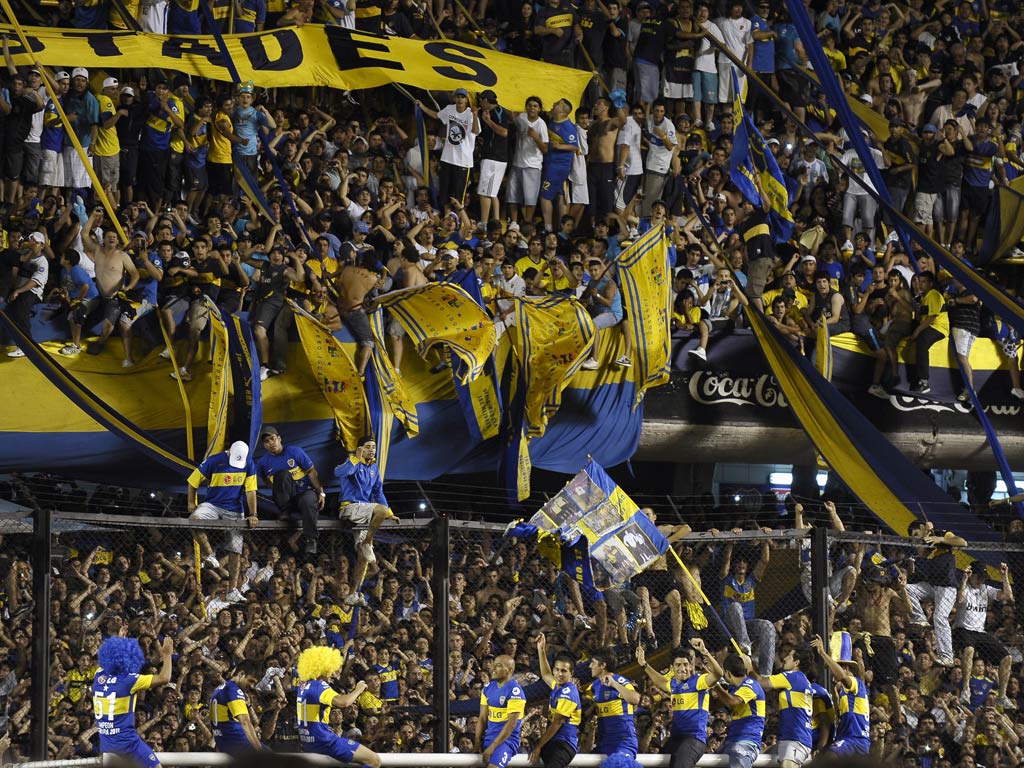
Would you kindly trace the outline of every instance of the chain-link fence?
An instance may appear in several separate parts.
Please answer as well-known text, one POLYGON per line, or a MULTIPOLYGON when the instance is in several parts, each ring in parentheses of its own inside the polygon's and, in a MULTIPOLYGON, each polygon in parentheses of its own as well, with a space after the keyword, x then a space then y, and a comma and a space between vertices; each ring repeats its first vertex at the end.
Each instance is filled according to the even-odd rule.
MULTIPOLYGON (((0 745, 10 740, 10 747, 0 750, 0 761, 4 760, 5 752, 9 755, 27 754, 32 734, 33 720, 30 684, 33 660, 32 653, 34 598, 33 589, 32 520, 15 500, 0 502, 0 575, 0 745)), ((17 494, 7 493, 9 499, 17 499, 17 494)))

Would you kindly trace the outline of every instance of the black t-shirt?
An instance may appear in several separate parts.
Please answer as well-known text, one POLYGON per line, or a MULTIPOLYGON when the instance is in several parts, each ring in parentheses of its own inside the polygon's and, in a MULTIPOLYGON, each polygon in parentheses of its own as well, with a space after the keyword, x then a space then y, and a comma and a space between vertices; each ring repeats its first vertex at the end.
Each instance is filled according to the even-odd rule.
POLYGON ((145 102, 136 97, 130 106, 125 106, 122 102, 116 105, 118 109, 125 108, 128 113, 127 117, 122 117, 115 125, 119 143, 121 149, 134 149, 139 146, 141 133, 148 117, 148 108, 145 102))
POLYGON ((609 21, 606 15, 598 8, 589 11, 582 8, 578 10, 580 26, 583 34, 582 45, 590 55, 596 67, 601 68, 604 64, 604 48, 603 44, 609 27, 609 21))
POLYGON ((408 38, 412 37, 415 33, 413 26, 410 21, 404 13, 400 11, 396 11, 395 13, 382 15, 382 28, 383 34, 393 36, 408 38))
MULTIPOLYGON (((509 158, 510 147, 509 142, 509 136, 499 136, 484 119, 480 119, 480 133, 477 141, 480 148, 480 160, 492 160, 500 162, 507 162, 509 158)), ((507 130, 511 130, 513 118, 511 112, 506 108, 499 106, 489 112, 491 121, 507 130)))
POLYGON ((949 327, 962 329, 976 336, 980 335, 981 327, 981 303, 977 302, 969 304, 959 304, 955 302, 948 307, 949 327))
POLYGON ((650 18, 642 23, 634 51, 634 58, 643 60, 650 63, 656 64, 660 62, 669 27, 662 19, 650 18))
POLYGON ((951 549, 940 545, 927 556, 915 558, 915 571, 913 577, 914 582, 925 582, 935 586, 950 587, 957 587, 955 557, 951 549))
POLYGON ((43 109, 31 95, 26 93, 12 100, 10 113, 6 116, 6 124, 5 141, 8 147, 19 151, 23 149, 23 145, 31 130, 32 116, 43 109))
POLYGON ((939 142, 935 141, 931 144, 922 141, 919 147, 918 164, 918 193, 937 194, 943 190, 943 170, 940 163, 939 142))
POLYGON ((968 154, 962 141, 958 140, 954 143, 954 155, 950 156, 940 156, 939 165, 941 176, 942 186, 958 187, 962 184, 964 165, 968 154))
POLYGON ((604 58, 606 67, 614 69, 626 69, 628 64, 626 49, 628 33, 628 22, 621 17, 609 23, 608 31, 604 41, 604 58), (618 37, 613 36, 610 29, 613 24, 622 32, 618 37))
MULTIPOLYGON (((909 141, 904 137, 895 138, 891 137, 884 143, 884 148, 894 156, 892 165, 902 165, 914 162, 914 150, 909 141)), ((902 189, 908 189, 912 186, 913 176, 912 172, 893 173, 887 169, 884 173, 887 185, 891 188, 902 189)))
POLYGON ((557 9, 547 5, 537 13, 536 26, 542 26, 558 30, 560 34, 556 35, 547 34, 541 37, 542 58, 544 62, 571 65, 574 52, 574 26, 579 18, 571 6, 561 4, 557 9))
POLYGON ((257 300, 264 300, 273 299, 282 302, 290 282, 285 274, 289 264, 285 263, 275 266, 269 263, 259 268, 259 279, 257 283, 257 300))
POLYGON ((753 212, 745 218, 738 228, 746 245, 747 259, 751 262, 764 258, 771 258, 774 254, 774 249, 770 233, 770 228, 767 214, 761 208, 755 208, 753 212))

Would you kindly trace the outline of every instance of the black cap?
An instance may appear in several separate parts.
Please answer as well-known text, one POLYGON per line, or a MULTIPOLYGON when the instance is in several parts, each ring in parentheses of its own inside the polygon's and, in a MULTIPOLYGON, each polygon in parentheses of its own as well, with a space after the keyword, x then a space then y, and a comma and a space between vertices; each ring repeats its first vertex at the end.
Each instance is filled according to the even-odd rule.
POLYGON ((794 289, 790 287, 782 289, 780 296, 784 299, 796 299, 796 294, 794 289))
POLYGON ((260 432, 260 438, 261 440, 268 436, 279 436, 279 433, 275 426, 269 425, 264 425, 260 432))
POLYGON ((485 99, 492 103, 497 104, 498 100, 496 94, 493 90, 489 89, 485 89, 478 94, 478 99, 485 99))

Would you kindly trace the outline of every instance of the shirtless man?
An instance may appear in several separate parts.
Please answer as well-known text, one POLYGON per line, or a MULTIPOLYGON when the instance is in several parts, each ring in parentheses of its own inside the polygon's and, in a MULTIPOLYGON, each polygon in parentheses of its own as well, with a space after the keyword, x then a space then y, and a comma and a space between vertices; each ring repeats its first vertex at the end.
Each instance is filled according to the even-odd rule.
MULTIPOLYGON (((420 265, 420 255, 413 246, 406 246, 403 250, 401 258, 401 269, 395 273, 395 289, 401 289, 411 288, 425 285, 428 281, 420 265)), ((392 359, 396 375, 401 376, 401 365, 404 349, 404 339, 406 332, 404 328, 396 318, 390 316, 387 325, 387 332, 392 341, 392 359)))
MULTIPOLYGON (((679 647, 682 642, 682 597, 673 577, 669 571, 666 555, 661 555, 644 571, 633 578, 632 585, 641 602, 645 624, 645 630, 649 637, 656 640, 653 624, 651 597, 669 605, 673 648, 679 647)), ((670 545, 690 534, 692 530, 688 524, 680 525, 659 525, 658 529, 666 536, 670 545)), ((642 511, 653 524, 657 522, 657 515, 652 508, 643 508, 642 511)))
POLYGON ((874 683, 886 692, 894 717, 899 717, 899 694, 895 687, 898 669, 897 649, 891 635, 890 612, 895 599, 895 606, 905 611, 910 611, 910 599, 907 593, 907 577, 900 571, 896 582, 897 590, 886 585, 887 579, 886 575, 879 566, 865 565, 861 576, 862 588, 857 590, 854 615, 861 617, 862 630, 871 638, 858 637, 854 639, 855 647, 860 647, 865 659, 870 659, 874 683))
POLYGON ((380 268, 376 266, 376 255, 371 253, 368 258, 360 257, 362 263, 345 267, 338 278, 339 312, 342 321, 352 334, 358 345, 356 366, 361 376, 364 375, 375 342, 363 304, 367 296, 380 282, 380 268))
POLYGON ((905 71, 904 76, 905 80, 902 92, 896 95, 895 99, 901 104, 903 112, 903 119, 906 124, 912 126, 920 126, 922 110, 931 93, 942 84, 941 78, 935 78, 919 84, 917 71, 912 67, 908 67, 905 71))
POLYGON ((121 250, 117 231, 111 227, 104 233, 102 245, 91 236, 96 223, 103 214, 103 207, 98 207, 92 212, 86 224, 82 239, 83 246, 95 265, 95 282, 99 293, 96 298, 80 304, 72 314, 70 322, 72 342, 61 350, 64 355, 77 355, 81 350, 81 336, 83 327, 94 312, 98 310, 102 318, 101 336, 89 346, 87 354, 98 355, 112 332, 121 315, 121 299, 117 296, 120 291, 132 291, 139 279, 139 272, 129 254, 121 250), (126 274, 129 280, 125 284, 126 274))
POLYGON ((617 133, 626 121, 626 112, 624 108, 616 109, 613 113, 613 103, 606 97, 599 97, 592 108, 592 123, 588 131, 588 189, 591 196, 594 221, 603 221, 608 214, 614 211, 616 183, 615 163, 617 133))

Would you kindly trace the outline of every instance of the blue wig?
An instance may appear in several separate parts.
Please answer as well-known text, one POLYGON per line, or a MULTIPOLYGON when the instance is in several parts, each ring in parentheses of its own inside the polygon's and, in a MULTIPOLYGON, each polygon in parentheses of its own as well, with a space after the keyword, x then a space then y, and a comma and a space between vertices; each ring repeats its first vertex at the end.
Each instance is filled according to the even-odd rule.
POLYGON ((624 754, 616 753, 606 758, 601 764, 601 768, 641 768, 640 763, 624 754))
POLYGON ((99 664, 103 671, 113 675, 134 674, 139 672, 145 660, 142 650, 137 640, 133 638, 110 637, 102 643, 97 654, 99 664))

